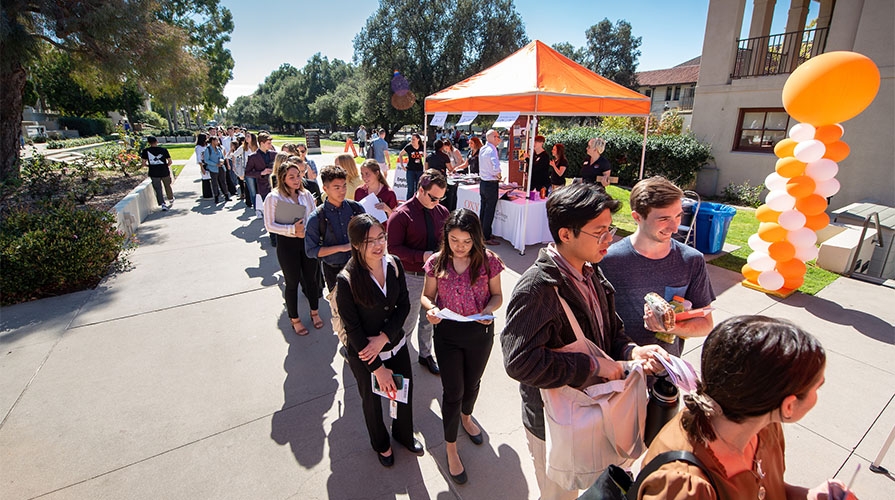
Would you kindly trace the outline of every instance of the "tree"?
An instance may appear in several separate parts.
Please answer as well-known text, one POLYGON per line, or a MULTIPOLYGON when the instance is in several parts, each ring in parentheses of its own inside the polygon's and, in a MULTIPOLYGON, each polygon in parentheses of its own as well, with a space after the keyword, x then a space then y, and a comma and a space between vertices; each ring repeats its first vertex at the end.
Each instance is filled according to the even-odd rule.
POLYGON ((637 86, 636 77, 637 59, 641 53, 638 49, 642 41, 642 37, 633 37, 631 24, 624 20, 620 20, 614 25, 606 18, 590 28, 585 33, 587 41, 585 52, 587 65, 592 71, 613 81, 632 89, 637 86))
POLYGON ((121 0, 83 0, 76 2, 61 0, 4 0, 1 5, 0 40, 3 56, 0 61, 0 183, 18 178, 18 155, 25 86, 30 66, 41 57, 42 44, 48 44, 71 55, 75 70, 73 74, 86 89, 120 89, 125 81, 137 84, 149 79, 154 71, 184 51, 185 34, 181 28, 163 22, 156 17, 157 2, 151 1, 121 0))
POLYGON ((388 128, 390 135, 407 123, 419 123, 422 99, 426 96, 464 79, 496 63, 528 42, 521 19, 516 11, 512 0, 497 0, 487 3, 470 0, 458 0, 454 2, 420 2, 408 0, 381 0, 379 8, 367 21, 364 27, 354 40, 354 61, 362 70, 363 80, 360 85, 361 113, 368 123, 388 128), (417 97, 416 105, 406 110, 397 110, 391 104, 391 80, 395 70, 402 72, 410 84, 410 89, 417 97))
POLYGON ((552 48, 558 52, 579 64, 586 66, 587 58, 583 48, 575 48, 570 42, 560 42, 552 45, 552 48))

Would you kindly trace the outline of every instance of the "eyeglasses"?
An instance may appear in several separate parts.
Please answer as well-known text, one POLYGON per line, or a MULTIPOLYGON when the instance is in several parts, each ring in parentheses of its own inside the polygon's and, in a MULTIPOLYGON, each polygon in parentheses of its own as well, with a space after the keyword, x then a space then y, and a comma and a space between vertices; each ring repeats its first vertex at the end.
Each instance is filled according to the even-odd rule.
POLYGON ((598 243, 602 244, 607 241, 611 241, 618 229, 616 226, 610 225, 608 229, 598 234, 594 234, 586 232, 582 230, 580 233, 585 234, 592 237, 596 239, 598 243))
POLYGON ((364 245, 372 245, 376 244, 381 245, 387 243, 387 234, 383 232, 378 237, 364 240, 364 245))
POLYGON ((437 203, 440 202, 446 198, 446 196, 440 197, 436 197, 431 194, 427 192, 426 194, 433 203, 437 203))

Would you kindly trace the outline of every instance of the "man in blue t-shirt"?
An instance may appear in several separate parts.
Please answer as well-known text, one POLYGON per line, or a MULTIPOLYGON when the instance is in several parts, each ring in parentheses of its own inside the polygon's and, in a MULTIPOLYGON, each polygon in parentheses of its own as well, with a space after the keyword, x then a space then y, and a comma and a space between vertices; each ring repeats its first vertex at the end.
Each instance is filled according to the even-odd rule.
POLYGON ((388 171, 390 167, 390 157, 388 149, 388 142, 385 140, 386 132, 383 128, 378 131, 378 137, 371 143, 373 150, 375 160, 377 161, 383 174, 383 176, 387 178, 388 171))
MULTIPOLYGON (((704 258, 700 252, 673 239, 681 220, 683 191, 666 179, 658 176, 640 181, 631 191, 630 203, 637 228, 633 234, 610 246, 600 267, 616 290, 616 309, 624 322, 626 334, 639 345, 657 344, 655 332, 662 330, 660 319, 647 312, 644 297, 650 292, 654 292, 670 302, 676 295, 690 301, 694 309, 709 306, 715 297, 707 272, 704 258), (645 321, 651 328, 645 328, 645 321)), ((707 336, 713 326, 712 314, 706 316, 678 322, 669 332, 677 336, 672 344, 658 342, 669 353, 679 357, 683 352, 683 338, 707 336)))

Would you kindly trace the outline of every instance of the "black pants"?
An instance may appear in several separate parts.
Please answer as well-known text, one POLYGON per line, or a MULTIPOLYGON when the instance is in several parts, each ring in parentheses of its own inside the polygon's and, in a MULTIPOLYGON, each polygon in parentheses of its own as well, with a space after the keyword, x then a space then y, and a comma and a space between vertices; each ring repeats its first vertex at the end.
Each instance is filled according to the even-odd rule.
POLYGON ((481 181, 480 185, 481 207, 481 218, 483 233, 485 240, 493 239, 492 226, 498 200, 499 192, 498 185, 498 181, 481 181))
MULTIPOLYGON (((383 453, 390 448, 390 437, 383 420, 382 407, 384 398, 372 392, 371 373, 365 362, 360 359, 353 349, 349 349, 348 358, 349 365, 356 380, 358 390, 362 403, 365 420, 372 448, 379 453, 383 453)), ((414 385, 411 384, 407 404, 397 403, 397 418, 392 421, 391 432, 397 442, 406 445, 413 443, 413 426, 412 405, 414 385)), ((411 375, 411 362, 406 344, 395 356, 383 362, 384 366, 408 380, 411 375)))
POLYGON ((229 198, 227 183, 227 172, 225 168, 221 166, 217 172, 208 171, 211 177, 211 183, 215 201, 217 202, 221 194, 225 198, 229 198))
POLYGON ((442 413, 445 441, 451 443, 456 442, 460 420, 460 413, 471 416, 479 392, 480 382, 491 352, 493 341, 493 325, 485 325, 475 322, 457 322, 443 319, 439 324, 434 325, 434 346, 441 371, 441 378, 443 386, 442 413))
POLYGON ((281 236, 278 238, 277 255, 285 280, 285 299, 288 316, 292 319, 299 317, 298 308, 298 289, 300 284, 303 293, 309 302, 310 309, 316 311, 319 307, 320 290, 317 280, 317 269, 318 263, 317 259, 309 258, 305 252, 303 238, 281 236))
POLYGON ((336 283, 338 273, 344 268, 344 265, 334 266, 325 262, 321 260, 323 275, 326 286, 329 290, 332 290, 336 283))

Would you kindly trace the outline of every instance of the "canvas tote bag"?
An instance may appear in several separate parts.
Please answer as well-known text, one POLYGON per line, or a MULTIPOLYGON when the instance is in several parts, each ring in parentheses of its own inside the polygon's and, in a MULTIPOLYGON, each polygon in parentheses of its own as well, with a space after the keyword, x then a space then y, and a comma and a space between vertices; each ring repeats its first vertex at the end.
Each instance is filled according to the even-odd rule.
MULTIPOLYGON (((592 485, 605 468, 639 457, 645 450, 643 435, 648 397, 645 374, 640 364, 635 364, 626 378, 592 385, 583 391, 567 386, 540 390, 544 402, 547 456, 547 475, 565 489, 585 489, 592 485)), ((564 347, 562 351, 582 352, 601 360, 613 360, 583 334, 580 325, 566 302, 557 291, 558 297, 576 335, 576 342, 564 347)))

